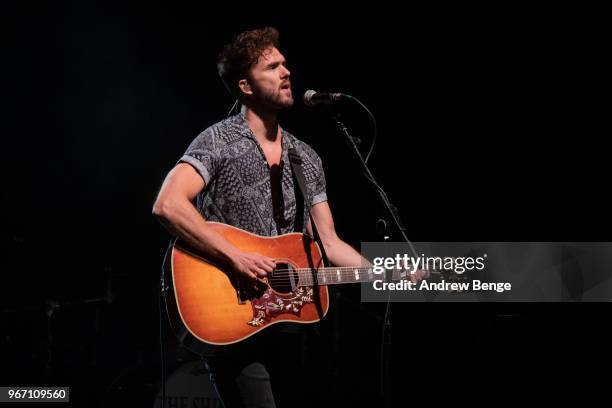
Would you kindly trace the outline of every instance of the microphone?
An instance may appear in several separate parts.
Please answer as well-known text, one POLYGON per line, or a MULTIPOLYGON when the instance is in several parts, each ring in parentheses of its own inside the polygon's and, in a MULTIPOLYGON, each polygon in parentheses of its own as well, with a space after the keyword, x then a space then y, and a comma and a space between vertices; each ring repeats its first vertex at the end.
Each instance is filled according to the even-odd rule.
POLYGON ((352 97, 349 95, 341 93, 325 93, 317 92, 313 90, 307 90, 303 97, 304 104, 310 107, 313 107, 319 104, 331 104, 341 100, 351 99, 352 97))

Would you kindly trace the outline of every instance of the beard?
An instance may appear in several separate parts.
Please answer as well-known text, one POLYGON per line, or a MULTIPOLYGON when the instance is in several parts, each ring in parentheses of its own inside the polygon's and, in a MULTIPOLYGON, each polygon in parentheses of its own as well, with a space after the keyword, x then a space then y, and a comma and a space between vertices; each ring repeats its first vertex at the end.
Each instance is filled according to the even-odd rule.
POLYGON ((294 105, 294 101, 293 96, 290 88, 282 89, 278 88, 273 90, 270 89, 258 88, 254 94, 256 98, 257 103, 262 105, 269 109, 275 110, 279 110, 288 108, 294 105))

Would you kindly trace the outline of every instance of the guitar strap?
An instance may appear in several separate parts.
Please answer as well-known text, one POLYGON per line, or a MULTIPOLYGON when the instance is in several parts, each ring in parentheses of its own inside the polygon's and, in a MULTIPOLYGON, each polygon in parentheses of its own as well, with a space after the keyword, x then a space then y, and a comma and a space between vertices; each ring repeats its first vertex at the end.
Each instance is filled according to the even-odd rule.
MULTIPOLYGON (((294 176, 298 186, 305 206, 307 206, 311 222, 314 239, 320 247, 323 260, 326 266, 330 266, 328 258, 318 232, 315 221, 312 216, 309 203, 311 203, 311 199, 308 193, 302 169, 302 159, 298 152, 294 148, 290 148, 288 151, 289 158, 294 176)), ((297 206, 297 211, 301 210, 300 206, 297 206)), ((296 196, 296 203, 298 199, 296 196)))

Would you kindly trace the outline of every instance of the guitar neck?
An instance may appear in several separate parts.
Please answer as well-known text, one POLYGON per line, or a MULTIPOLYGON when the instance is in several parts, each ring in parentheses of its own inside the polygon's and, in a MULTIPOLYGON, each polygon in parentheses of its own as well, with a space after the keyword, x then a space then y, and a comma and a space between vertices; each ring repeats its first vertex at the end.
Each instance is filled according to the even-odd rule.
MULTIPOLYGON (((298 286, 311 286, 315 284, 315 272, 316 274, 316 282, 320 285, 328 285, 352 283, 369 282, 376 280, 385 280, 385 274, 378 274, 374 272, 372 267, 325 267, 317 270, 316 272, 309 268, 300 268, 293 271, 299 276, 298 286)), ((393 271, 392 280, 398 280, 402 278, 399 271, 393 271)))

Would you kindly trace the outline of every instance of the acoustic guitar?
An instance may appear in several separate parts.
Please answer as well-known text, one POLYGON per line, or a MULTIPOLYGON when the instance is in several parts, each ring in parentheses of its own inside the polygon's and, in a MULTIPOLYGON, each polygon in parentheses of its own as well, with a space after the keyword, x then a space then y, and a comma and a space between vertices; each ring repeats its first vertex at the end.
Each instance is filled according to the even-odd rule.
MULTIPOLYGON (((169 313, 171 325, 181 341, 189 347, 203 353, 210 348, 198 346, 221 346, 239 342, 278 322, 311 323, 319 321, 327 314, 329 307, 328 285, 367 282, 384 279, 384 275, 374 273, 371 267, 327 267, 323 265, 322 257, 319 247, 309 236, 299 233, 293 233, 272 237, 259 236, 222 223, 209 222, 210 226, 241 251, 258 253, 275 259, 276 269, 265 278, 256 281, 238 277, 228 265, 218 264, 177 241, 169 247, 164 268, 164 289, 166 306, 169 313)), ((407 278, 406 272, 394 271, 391 279, 398 280, 407 278)))

